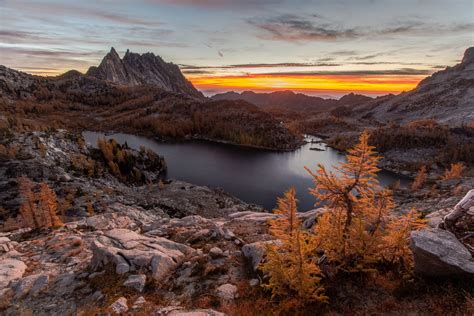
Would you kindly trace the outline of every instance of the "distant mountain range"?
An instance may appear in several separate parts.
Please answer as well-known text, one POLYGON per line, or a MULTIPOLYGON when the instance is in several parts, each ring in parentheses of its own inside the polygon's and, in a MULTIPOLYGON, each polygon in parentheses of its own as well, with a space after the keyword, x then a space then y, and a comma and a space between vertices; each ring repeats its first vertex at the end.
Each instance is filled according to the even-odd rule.
POLYGON ((116 84, 129 86, 152 85, 167 91, 180 93, 199 98, 204 98, 203 94, 196 89, 183 75, 177 65, 165 62, 162 58, 151 53, 139 54, 131 52, 127 50, 122 60, 116 51, 113 46, 109 52, 103 59, 98 67, 90 67, 86 74, 102 80, 106 80, 116 84))
POLYGON ((351 93, 344 96, 338 100, 334 99, 326 99, 319 97, 310 96, 300 93, 295 93, 291 91, 280 91, 268 93, 258 93, 251 91, 245 91, 241 93, 231 91, 226 93, 216 94, 210 98, 214 100, 244 100, 254 104, 264 109, 278 109, 298 111, 325 111, 333 109, 340 106, 355 106, 373 100, 372 98, 367 96, 351 93))
POLYGON ((254 104, 266 110, 273 109, 295 111, 337 113, 355 118, 366 119, 377 122, 385 123, 390 121, 402 123, 420 119, 432 119, 452 126, 461 124, 474 123, 474 46, 466 50, 461 63, 457 65, 435 73, 421 81, 415 89, 396 95, 389 95, 373 99, 369 97, 352 93, 344 96, 339 100, 308 96, 303 94, 290 91, 281 91, 269 93, 257 93, 250 91, 239 93, 233 91, 214 95, 212 100, 244 100, 254 104))

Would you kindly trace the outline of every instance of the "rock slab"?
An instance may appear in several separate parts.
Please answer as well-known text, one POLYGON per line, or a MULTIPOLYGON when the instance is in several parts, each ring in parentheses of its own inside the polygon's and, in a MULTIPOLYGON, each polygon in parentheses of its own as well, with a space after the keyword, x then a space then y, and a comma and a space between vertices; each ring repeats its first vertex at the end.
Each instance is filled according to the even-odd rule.
POLYGON ((444 276, 459 275, 474 276, 474 262, 471 254, 458 240, 452 232, 435 228, 411 232, 411 246, 414 254, 415 270, 418 273, 431 276, 444 276))
POLYGON ((24 274, 27 267, 24 262, 16 259, 7 258, 0 261, 0 290, 8 286, 10 282, 18 279, 22 278, 23 274, 24 274))

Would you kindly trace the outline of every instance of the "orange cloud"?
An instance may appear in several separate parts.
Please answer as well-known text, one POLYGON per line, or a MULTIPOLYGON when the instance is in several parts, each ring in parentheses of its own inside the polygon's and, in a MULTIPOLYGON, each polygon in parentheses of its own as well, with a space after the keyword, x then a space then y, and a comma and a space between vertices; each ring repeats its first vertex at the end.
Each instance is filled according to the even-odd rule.
POLYGON ((368 75, 364 76, 356 75, 329 75, 305 76, 300 75, 296 76, 273 74, 251 74, 253 75, 235 76, 188 76, 188 78, 198 89, 205 90, 240 90, 244 89, 253 90, 295 90, 317 92, 315 91, 352 92, 369 93, 373 94, 396 93, 413 89, 425 76, 421 75, 368 75))

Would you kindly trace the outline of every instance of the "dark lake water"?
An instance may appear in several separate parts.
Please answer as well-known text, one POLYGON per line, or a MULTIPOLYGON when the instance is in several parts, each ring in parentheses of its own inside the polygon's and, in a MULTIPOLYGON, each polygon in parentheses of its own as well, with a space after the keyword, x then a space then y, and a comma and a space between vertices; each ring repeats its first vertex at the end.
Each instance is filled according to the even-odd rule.
MULTIPOLYGON (((331 170, 332 166, 344 160, 344 155, 322 144, 307 144, 293 152, 275 152, 204 141, 191 141, 179 143, 162 143, 143 137, 120 133, 107 135, 94 132, 84 132, 83 134, 87 142, 95 146, 99 137, 113 138, 120 143, 126 142, 132 148, 138 149, 142 145, 151 149, 165 158, 168 168, 166 177, 185 181, 199 185, 204 185, 215 188, 219 187, 246 202, 258 204, 268 209, 272 209, 276 204, 276 199, 292 186, 296 188, 300 211, 304 211, 314 208, 315 198, 308 193, 308 188, 313 186, 312 179, 304 168, 306 166, 315 171, 318 162, 331 170), (323 151, 309 150, 316 147, 323 151)), ((402 186, 407 184, 407 180, 392 173, 383 171, 378 174, 381 185, 388 185, 399 179, 402 186)))

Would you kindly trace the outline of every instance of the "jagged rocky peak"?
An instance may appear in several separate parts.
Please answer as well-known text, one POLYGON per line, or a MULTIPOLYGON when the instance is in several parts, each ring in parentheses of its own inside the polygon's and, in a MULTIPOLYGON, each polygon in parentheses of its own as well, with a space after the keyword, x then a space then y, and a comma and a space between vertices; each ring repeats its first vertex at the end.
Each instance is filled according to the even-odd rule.
POLYGON ((165 62, 161 57, 150 53, 141 54, 130 52, 128 48, 122 60, 116 51, 113 46, 109 52, 103 59, 98 67, 91 67, 86 74, 103 80, 107 80, 120 85, 134 86, 145 85, 151 85, 156 86, 165 90, 184 94, 198 98, 203 98, 202 93, 197 90, 183 75, 177 65, 165 62))
POLYGON ((474 62, 474 47, 469 47, 465 52, 462 61, 463 64, 472 63, 474 62))

